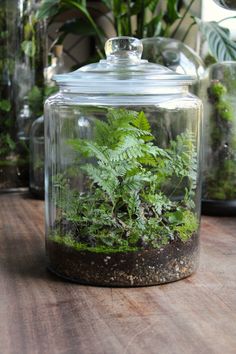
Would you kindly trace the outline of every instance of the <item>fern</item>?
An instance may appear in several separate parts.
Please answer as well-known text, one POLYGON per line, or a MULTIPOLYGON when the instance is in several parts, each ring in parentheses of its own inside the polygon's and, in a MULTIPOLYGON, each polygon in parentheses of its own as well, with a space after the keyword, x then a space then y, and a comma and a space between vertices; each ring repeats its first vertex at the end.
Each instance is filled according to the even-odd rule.
POLYGON ((185 242, 197 229, 197 219, 192 210, 195 206, 193 199, 196 187, 197 169, 197 158, 194 137, 190 131, 177 136, 175 140, 171 142, 167 150, 153 144, 154 139, 148 119, 143 112, 135 112, 122 109, 109 109, 107 115, 107 121, 95 120, 95 128, 93 140, 79 139, 67 141, 78 156, 77 160, 78 166, 87 179, 87 193, 80 193, 73 190, 63 176, 59 176, 54 182, 54 187, 57 191, 56 203, 60 211, 59 215, 57 236, 67 230, 73 229, 72 235, 67 231, 78 247, 87 249, 92 247, 96 249, 104 247, 118 249, 128 247, 127 249, 142 247, 159 247, 174 238, 178 238, 185 242), (172 195, 178 187, 184 192, 181 199, 172 198, 172 195), (169 194, 165 192, 169 187, 172 192, 169 194), (172 184, 175 178, 179 183, 172 184), (184 180, 186 187, 181 186, 184 180))

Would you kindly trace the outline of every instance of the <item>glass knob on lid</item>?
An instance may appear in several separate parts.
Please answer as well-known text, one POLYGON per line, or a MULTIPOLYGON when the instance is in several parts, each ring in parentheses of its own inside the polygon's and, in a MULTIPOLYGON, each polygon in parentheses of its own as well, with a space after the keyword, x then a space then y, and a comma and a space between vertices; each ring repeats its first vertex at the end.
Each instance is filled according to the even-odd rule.
POLYGON ((109 39, 105 44, 105 51, 107 59, 108 62, 123 61, 131 61, 135 63, 139 62, 141 59, 143 48, 142 42, 138 39, 130 37, 122 36, 124 37, 117 37, 109 39))

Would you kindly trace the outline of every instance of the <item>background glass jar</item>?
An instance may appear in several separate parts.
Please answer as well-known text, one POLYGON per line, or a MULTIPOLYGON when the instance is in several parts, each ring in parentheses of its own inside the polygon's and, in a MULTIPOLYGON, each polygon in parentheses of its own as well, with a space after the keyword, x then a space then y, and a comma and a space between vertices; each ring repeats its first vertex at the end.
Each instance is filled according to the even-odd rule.
POLYGON ((206 98, 204 101, 204 156, 203 182, 203 200, 202 207, 203 213, 213 215, 236 215, 236 104, 235 100, 236 90, 236 62, 223 62, 212 65, 209 69, 209 79, 206 98))
POLYGON ((0 112, 1 116, 0 133, 0 189, 6 189, 20 187, 28 187, 29 177, 29 134, 31 125, 34 119, 42 114, 43 106, 43 78, 44 56, 45 42, 44 27, 43 23, 36 21, 35 15, 39 1, 33 0, 2 0, 0 6, 0 25, 1 29, 0 52, 0 112))
POLYGON ((205 66, 200 56, 191 48, 179 40, 171 38, 157 37, 150 38, 146 38, 142 40, 143 46, 144 47, 143 54, 143 58, 149 60, 150 62, 157 63, 163 65, 176 72, 182 74, 186 74, 195 77, 195 79, 190 88, 190 91, 202 99, 202 95, 203 97, 201 82, 206 79, 205 70, 205 66))
POLYGON ((58 75, 56 79, 60 87, 60 92, 46 101, 45 109, 46 181, 46 242, 49 268, 58 275, 83 283, 114 286, 133 286, 158 284, 177 280, 192 274, 197 267, 199 246, 198 241, 200 195, 199 166, 199 156, 201 116, 201 103, 199 99, 188 93, 188 85, 191 81, 189 77, 176 74, 165 68, 140 59, 142 44, 136 39, 121 37, 107 41, 106 47, 107 59, 85 67, 69 75, 58 75))
POLYGON ((216 4, 217 3, 220 6, 226 9, 232 10, 236 10, 236 0, 214 0, 216 4))
POLYGON ((35 120, 31 127, 30 136, 30 186, 29 184, 30 191, 34 196, 39 198, 44 199, 44 152, 45 148, 44 141, 44 117, 42 116, 35 120))

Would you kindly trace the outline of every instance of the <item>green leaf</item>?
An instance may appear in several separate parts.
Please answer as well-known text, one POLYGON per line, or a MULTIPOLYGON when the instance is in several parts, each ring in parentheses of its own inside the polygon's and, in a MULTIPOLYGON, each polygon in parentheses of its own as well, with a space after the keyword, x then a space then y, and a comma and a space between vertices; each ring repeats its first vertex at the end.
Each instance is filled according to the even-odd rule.
POLYGON ((148 7, 153 14, 156 10, 157 6, 160 1, 161 0, 152 0, 150 1, 149 2, 148 7))
POLYGON ((21 45, 21 47, 24 53, 29 57, 34 57, 36 52, 36 47, 34 42, 32 41, 23 41, 21 45))
POLYGON ((137 128, 141 130, 142 130, 146 131, 150 133, 151 131, 150 125, 144 113, 145 112, 140 112, 136 118, 132 121, 132 124, 137 128))
POLYGON ((175 224, 177 225, 182 223, 183 219, 184 216, 182 211, 178 210, 177 211, 165 214, 165 216, 169 217, 168 218, 168 220, 171 224, 175 224))
POLYGON ((44 0, 41 5, 36 15, 36 18, 39 20, 50 18, 58 13, 60 0, 44 0))
POLYGON ((177 19, 181 18, 181 17, 177 9, 178 3, 180 1, 176 0, 168 0, 167 5, 167 13, 166 15, 167 21, 169 24, 173 24, 177 19))
POLYGON ((11 109, 11 103, 7 100, 1 100, 0 103, 0 110, 4 111, 5 112, 9 112, 11 109))
POLYGON ((195 20, 198 24, 201 32, 207 41, 210 53, 218 61, 225 61, 236 60, 236 43, 230 39, 230 33, 228 29, 220 26, 216 21, 208 22, 204 22, 198 19, 195 20))
POLYGON ((28 97, 29 101, 29 106, 31 111, 36 117, 41 115, 43 112, 43 96, 42 89, 36 86, 34 86, 29 93, 28 97))
POLYGON ((156 36, 160 35, 162 24, 162 20, 163 14, 161 10, 160 13, 152 18, 151 21, 146 24, 145 23, 146 37, 148 37, 156 36))

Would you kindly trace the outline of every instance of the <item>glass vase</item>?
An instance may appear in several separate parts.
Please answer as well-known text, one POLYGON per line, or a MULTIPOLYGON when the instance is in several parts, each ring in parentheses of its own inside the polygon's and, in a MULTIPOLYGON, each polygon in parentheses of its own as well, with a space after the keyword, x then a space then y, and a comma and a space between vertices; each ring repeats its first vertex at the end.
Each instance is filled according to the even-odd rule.
POLYGON ((49 269, 58 275, 68 279, 82 283, 107 286, 138 286, 160 284, 178 280, 190 275, 197 269, 199 249, 199 234, 201 185, 200 180, 200 149, 202 104, 198 98, 189 94, 188 87, 193 81, 189 76, 177 74, 168 69, 141 59, 142 45, 139 40, 127 37, 120 37, 109 40, 106 44, 107 59, 81 68, 73 73, 55 76, 60 88, 59 93, 49 98, 45 104, 46 186, 46 245, 49 269))

